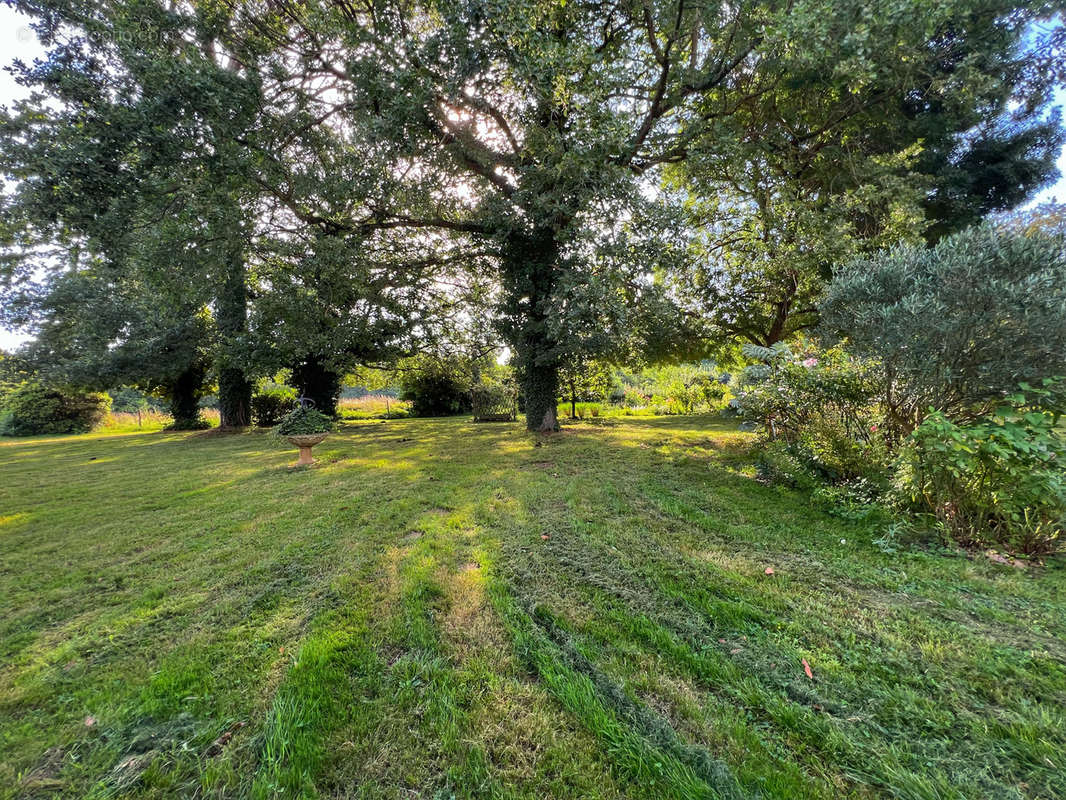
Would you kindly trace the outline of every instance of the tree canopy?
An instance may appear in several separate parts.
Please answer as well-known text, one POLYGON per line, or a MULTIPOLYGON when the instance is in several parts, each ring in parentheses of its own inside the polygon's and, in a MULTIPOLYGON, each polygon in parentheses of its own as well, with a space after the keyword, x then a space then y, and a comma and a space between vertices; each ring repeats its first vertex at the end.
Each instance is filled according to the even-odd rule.
POLYGON ((31 329, 58 319, 61 295, 103 269, 125 288, 169 282, 187 288, 175 304, 149 289, 144 303, 115 304, 113 325, 95 331, 96 348, 129 351, 151 381, 151 340, 183 319, 202 319, 224 424, 245 425, 252 380, 286 366, 328 396, 343 374, 364 363, 381 365, 434 345, 444 327, 484 314, 511 353, 521 380, 529 429, 555 430, 560 369, 577 359, 666 358, 698 350, 701 337, 738 338, 769 345, 815 324, 817 301, 834 264, 890 243, 936 237, 1022 199, 1048 178, 1062 133, 1047 107, 1061 31, 1033 36, 1034 23, 1053 14, 1053 4, 1010 0, 953 0, 931 7, 917 0, 730 4, 669 0, 634 2, 502 0, 177 4, 146 0, 20 0, 16 7, 34 17, 49 57, 15 72, 38 93, 6 114, 0 128, 0 157, 18 184, 5 208, 6 282, 22 298, 31 329), (146 258, 144 248, 162 243, 178 257, 146 258), (44 267, 50 276, 32 296, 23 290, 44 267))

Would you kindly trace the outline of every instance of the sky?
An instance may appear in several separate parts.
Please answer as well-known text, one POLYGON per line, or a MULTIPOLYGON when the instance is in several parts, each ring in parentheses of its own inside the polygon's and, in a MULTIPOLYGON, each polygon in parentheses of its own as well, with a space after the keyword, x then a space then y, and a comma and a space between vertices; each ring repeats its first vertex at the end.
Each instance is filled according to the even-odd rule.
MULTIPOLYGON (((20 59, 29 62, 44 53, 28 24, 28 19, 6 5, 0 5, 0 55, 4 67, 13 60, 20 59)), ((1031 200, 1030 205, 1056 200, 1066 202, 1066 146, 1057 161, 1062 174, 1057 183, 1042 190, 1031 200)), ((25 88, 17 85, 7 70, 0 72, 0 105, 7 105, 26 94, 25 88)), ((0 328, 0 349, 9 350, 24 341, 27 337, 0 328)), ((1056 94, 1056 104, 1066 106, 1066 90, 1060 89, 1056 94)))

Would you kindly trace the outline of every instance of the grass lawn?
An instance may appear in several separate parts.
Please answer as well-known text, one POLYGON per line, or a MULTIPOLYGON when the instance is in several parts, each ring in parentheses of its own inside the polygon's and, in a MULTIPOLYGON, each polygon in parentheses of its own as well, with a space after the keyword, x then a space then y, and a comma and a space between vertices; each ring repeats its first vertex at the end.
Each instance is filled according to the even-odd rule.
POLYGON ((355 423, 316 448, 317 467, 289 469, 295 455, 258 432, 225 437, 163 433, 10 440, 0 445, 0 797, 673 798, 1061 798, 1066 795, 1066 572, 1060 561, 1032 572, 959 556, 881 552, 877 525, 829 517, 800 494, 761 485, 744 462, 747 437, 712 419, 613 419, 574 426, 540 446, 517 425, 475 425, 462 419, 355 423))

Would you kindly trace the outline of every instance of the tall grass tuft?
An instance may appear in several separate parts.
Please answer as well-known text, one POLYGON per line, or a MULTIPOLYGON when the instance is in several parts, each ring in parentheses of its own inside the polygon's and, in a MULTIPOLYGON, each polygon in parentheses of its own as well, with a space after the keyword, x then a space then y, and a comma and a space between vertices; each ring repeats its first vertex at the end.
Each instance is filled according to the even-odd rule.
POLYGON ((410 402, 381 394, 371 394, 356 398, 341 398, 338 403, 338 412, 343 419, 403 418, 409 415, 411 406, 410 402))
MULTIPOLYGON (((162 412, 151 410, 138 412, 110 412, 95 429, 99 432, 116 433, 145 432, 158 431, 163 429, 173 421, 171 415, 162 412)), ((201 411, 202 417, 210 423, 212 427, 217 427, 220 421, 220 414, 218 410, 208 408, 201 411)))

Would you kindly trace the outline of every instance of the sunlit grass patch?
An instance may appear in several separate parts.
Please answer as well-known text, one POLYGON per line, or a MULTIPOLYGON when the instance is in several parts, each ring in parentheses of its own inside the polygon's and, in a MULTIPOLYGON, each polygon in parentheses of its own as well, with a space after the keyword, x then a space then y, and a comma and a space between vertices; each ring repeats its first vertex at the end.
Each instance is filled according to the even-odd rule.
POLYGON ((1031 571, 920 551, 886 554, 873 543, 882 532, 871 522, 846 522, 822 513, 803 495, 764 485, 743 475, 747 437, 718 419, 661 418, 578 422, 560 436, 536 437, 515 424, 477 425, 466 419, 351 421, 316 449, 318 466, 291 471, 292 452, 260 431, 221 437, 165 433, 25 439, 0 446, 0 597, 0 798, 50 787, 75 797, 806 797, 1054 797, 1066 794, 1061 753, 1066 751, 1066 572, 1056 563, 1031 571))

